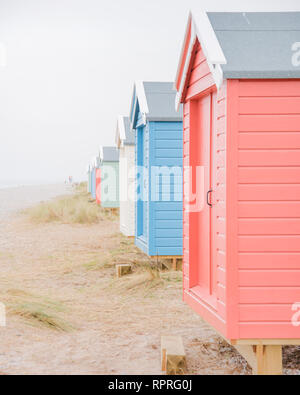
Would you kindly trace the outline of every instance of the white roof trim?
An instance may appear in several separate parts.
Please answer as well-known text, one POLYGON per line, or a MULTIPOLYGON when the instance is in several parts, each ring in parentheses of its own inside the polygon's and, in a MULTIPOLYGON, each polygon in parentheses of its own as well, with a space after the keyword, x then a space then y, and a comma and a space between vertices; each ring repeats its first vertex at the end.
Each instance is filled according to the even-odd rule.
POLYGON ((118 116, 117 126, 115 140, 116 147, 119 148, 126 139, 126 134, 124 118, 126 117, 122 116, 118 116))
POLYGON ((143 81, 136 81, 135 85, 136 87, 136 94, 139 104, 140 111, 143 117, 143 120, 145 124, 146 122, 146 117, 148 113, 149 115, 149 109, 148 105, 143 81))
MULTIPOLYGON (((196 38, 198 38, 210 69, 218 89, 221 85, 223 80, 223 73, 220 65, 228 63, 215 33, 206 12, 204 11, 199 11, 197 12, 191 12, 188 21, 188 26, 186 30, 186 37, 184 41, 184 46, 185 46, 190 22, 191 24, 191 37, 182 77, 180 87, 176 97, 176 110, 178 110, 182 99, 183 90, 186 82, 187 74, 192 53, 196 38)), ((182 52, 177 73, 177 79, 179 74, 180 65, 183 59, 183 49, 182 52)))
POLYGON ((103 152, 103 146, 100 146, 99 150, 99 154, 101 162, 103 161, 103 155, 104 157, 103 152))
POLYGON ((227 62, 224 54, 210 21, 206 12, 202 10, 197 12, 193 11, 192 14, 193 23, 195 24, 195 28, 198 38, 201 43, 205 55, 208 61, 212 64, 226 64, 227 62))
POLYGON ((185 31, 184 39, 183 44, 181 50, 179 63, 177 69, 175 80, 175 86, 178 80, 181 67, 181 64, 183 60, 184 55, 184 51, 187 43, 189 29, 192 17, 192 15, 190 11, 189 13, 187 25, 185 31))
POLYGON ((118 121, 119 135, 121 140, 126 140, 126 133, 124 120, 124 116, 119 116, 118 121))
POLYGON ((180 87, 178 92, 177 93, 175 103, 177 112, 179 108, 182 98, 183 91, 185 84, 189 67, 190 62, 193 49, 196 41, 196 37, 197 37, 194 30, 194 26, 192 23, 191 30, 191 37, 189 45, 185 63, 183 71, 182 76, 180 87))

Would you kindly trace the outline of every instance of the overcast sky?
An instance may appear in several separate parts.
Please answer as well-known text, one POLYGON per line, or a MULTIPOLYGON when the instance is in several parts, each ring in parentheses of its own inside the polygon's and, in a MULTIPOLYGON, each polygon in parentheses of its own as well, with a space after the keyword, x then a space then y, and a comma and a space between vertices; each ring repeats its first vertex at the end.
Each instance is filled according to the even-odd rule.
POLYGON ((197 7, 212 11, 263 11, 300 10, 299 0, 135 0, 0 0, 0 98, 0 184, 10 182, 34 183, 63 181, 68 175, 72 175, 78 180, 84 179, 86 165, 96 153, 100 145, 113 145, 117 114, 128 115, 134 80, 174 81, 179 56, 189 9, 197 7), (3 63, 3 46, 6 50, 6 67, 3 63))

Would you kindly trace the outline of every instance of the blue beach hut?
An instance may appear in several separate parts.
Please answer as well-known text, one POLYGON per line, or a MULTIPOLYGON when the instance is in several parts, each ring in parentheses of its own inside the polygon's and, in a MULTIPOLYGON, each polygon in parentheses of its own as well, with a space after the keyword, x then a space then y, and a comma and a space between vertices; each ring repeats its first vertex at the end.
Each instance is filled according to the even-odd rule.
POLYGON ((135 82, 130 113, 131 128, 135 131, 136 139, 135 159, 137 192, 136 201, 136 221, 135 242, 139 248, 151 257, 157 256, 166 257, 181 257, 183 248, 183 206, 182 195, 183 135, 182 112, 176 112, 174 104, 176 93, 173 89, 173 82, 135 82))

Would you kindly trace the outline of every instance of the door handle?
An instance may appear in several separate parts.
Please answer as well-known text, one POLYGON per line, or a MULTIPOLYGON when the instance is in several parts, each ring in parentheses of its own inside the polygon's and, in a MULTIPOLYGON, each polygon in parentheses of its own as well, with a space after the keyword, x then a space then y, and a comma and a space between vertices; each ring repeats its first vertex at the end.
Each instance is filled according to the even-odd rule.
POLYGON ((207 193, 207 205, 212 208, 213 207, 211 203, 210 196, 213 191, 214 190, 209 190, 207 193))

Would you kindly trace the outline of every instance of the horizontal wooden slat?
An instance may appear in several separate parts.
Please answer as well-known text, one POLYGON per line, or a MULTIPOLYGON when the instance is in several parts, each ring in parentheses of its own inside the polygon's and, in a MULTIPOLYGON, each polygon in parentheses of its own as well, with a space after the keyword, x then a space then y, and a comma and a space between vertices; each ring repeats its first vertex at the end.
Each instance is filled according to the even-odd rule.
MULTIPOLYGON (((160 158, 156 157, 156 161, 155 161, 156 166, 158 166, 181 167, 183 163, 183 158, 170 157, 168 158, 160 158)), ((182 151, 181 152, 182 154, 182 151)))
POLYGON ((155 205, 156 210, 161 210, 172 211, 181 210, 182 208, 182 203, 174 202, 156 202, 155 205))
POLYGON ((204 54, 203 49, 202 51, 201 49, 197 51, 195 55, 193 65, 193 69, 198 68, 196 67, 200 65, 199 64, 206 60, 206 58, 204 54))
POLYGON ((291 308, 291 304, 252 304, 248 305, 240 305, 239 309, 240 313, 240 322, 247 322, 251 321, 258 322, 263 321, 261 322, 272 321, 278 322, 282 321, 286 322, 290 321, 294 313, 291 308))
POLYGON ((300 235, 300 218, 294 218, 290 219, 286 218, 282 219, 275 218, 271 218, 267 219, 266 218, 262 219, 238 219, 238 233, 241 235, 252 235, 263 234, 276 235, 285 234, 296 235, 300 235))
POLYGON ((238 162, 240 166, 300 166, 300 150, 240 150, 238 156, 238 162))
POLYGON ((243 167, 238 168, 238 179, 240 183, 300 183, 300 167, 243 167))
POLYGON ((295 236, 238 236, 238 247, 240 252, 287 252, 300 252, 300 235, 295 236))
POLYGON ((150 122, 151 125, 157 133, 162 132, 167 132, 172 133, 176 132, 177 134, 182 131, 182 122, 180 121, 177 122, 150 122))
POLYGON ((240 253, 238 256, 239 268, 242 269, 300 269, 300 253, 266 253, 263 252, 259 253, 240 253))
POLYGON ((175 238, 177 237, 172 238, 170 237, 161 238, 157 239, 156 243, 157 247, 175 247, 182 246, 182 237, 183 236, 175 238))
POLYGON ((203 62, 199 64, 198 65, 198 66, 194 68, 190 75, 189 82, 189 86, 190 86, 199 81, 199 76, 203 77, 202 78, 211 73, 208 65, 207 62, 203 62))
POLYGON ((246 98, 244 97, 239 99, 239 113, 242 114, 299 114, 300 104, 300 97, 248 97, 246 98))
POLYGON ((179 220, 182 222, 183 217, 183 213, 180 211, 160 211, 156 210, 155 215, 156 220, 179 220))
POLYGON ((155 147, 158 149, 165 149, 166 147, 169 149, 178 149, 182 150, 182 148, 183 142, 182 144, 182 139, 172 139, 174 140, 168 139, 156 139, 155 143, 155 147))
POLYGON ((239 270, 239 284, 246 287, 253 286, 259 286, 280 287, 278 286, 290 287, 299 286, 300 282, 300 270, 239 270))
POLYGON ((256 185, 253 184, 249 185, 238 185, 238 199, 242 201, 286 201, 290 200, 291 201, 300 200, 300 184, 278 184, 274 185, 270 184, 266 185, 256 185))
POLYGON ((195 84, 188 88, 186 100, 188 100, 192 98, 194 96, 198 94, 199 94, 199 92, 203 91, 212 87, 215 85, 215 82, 212 75, 210 74, 202 78, 197 82, 195 84))
POLYGON ((294 304, 296 301, 300 300, 300 287, 241 287, 239 290, 239 297, 240 303, 245 304, 250 304, 257 303, 258 300, 260 304, 266 303, 277 303, 281 304, 286 303, 294 304))
POLYGON ((171 229, 175 230, 176 229, 180 229, 182 232, 182 221, 180 220, 176 220, 172 218, 173 219, 165 220, 156 220, 156 228, 159 229, 171 229))
POLYGON ((299 97, 300 87, 300 80, 290 80, 282 81, 284 80, 276 81, 275 80, 259 81, 255 82, 250 80, 246 81, 241 80, 239 83, 239 96, 242 97, 244 96, 249 97, 287 97, 292 96, 299 97))
POLYGON ((159 246, 156 248, 156 252, 158 256, 168 256, 173 255, 178 256, 182 255, 182 247, 176 247, 169 248, 172 246, 163 247, 165 246, 159 246))
POLYGON ((268 322, 266 323, 241 323, 239 326, 239 330, 240 338, 244 339, 255 338, 260 339, 264 338, 281 339, 284 335, 284 338, 288 338, 293 339, 299 338, 299 327, 292 326, 291 322, 280 323, 268 322))
POLYGON ((278 218, 300 218, 300 202, 239 202, 238 207, 238 216, 241 218, 271 218, 269 217, 278 218))
POLYGON ((182 157, 182 149, 175 149, 167 148, 169 149, 164 148, 166 149, 156 149, 155 154, 156 158, 178 158, 182 157))
POLYGON ((259 132, 255 133, 251 132, 247 132, 243 133, 239 133, 239 148, 244 149, 285 149, 294 148, 292 149, 300 148, 300 132, 259 132))
POLYGON ((239 115, 239 131, 260 132, 287 132, 300 131, 300 114, 296 115, 239 115))

